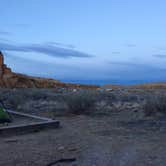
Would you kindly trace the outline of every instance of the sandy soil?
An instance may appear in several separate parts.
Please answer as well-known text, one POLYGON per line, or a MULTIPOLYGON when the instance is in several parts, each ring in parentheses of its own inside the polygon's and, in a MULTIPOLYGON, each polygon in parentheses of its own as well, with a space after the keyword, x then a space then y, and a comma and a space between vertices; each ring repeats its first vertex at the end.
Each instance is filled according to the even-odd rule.
POLYGON ((61 163, 53 165, 72 166, 166 166, 166 125, 164 121, 151 121, 153 120, 146 121, 142 120, 134 121, 127 121, 124 119, 118 118, 119 114, 114 114, 111 116, 98 116, 94 117, 86 116, 81 116, 59 117, 58 119, 61 123, 61 128, 53 130, 42 131, 37 133, 33 133, 25 135, 2 138, 0 138, 1 142, 0 147, 0 166, 46 166, 50 163, 63 158, 75 158, 76 162, 61 163))

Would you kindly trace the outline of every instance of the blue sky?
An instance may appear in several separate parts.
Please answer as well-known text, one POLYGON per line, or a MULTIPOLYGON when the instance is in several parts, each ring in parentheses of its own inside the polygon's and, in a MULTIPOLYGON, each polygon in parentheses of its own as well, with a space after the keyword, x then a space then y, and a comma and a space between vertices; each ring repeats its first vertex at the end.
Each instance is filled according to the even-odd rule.
POLYGON ((166 9, 166 1, 164 0, 90 0, 35 0, 0 0, 0 49, 5 55, 5 62, 16 72, 37 76, 49 77, 68 82, 91 83, 103 84, 106 83, 118 83, 122 84, 137 83, 156 81, 166 81, 166 32, 166 9))

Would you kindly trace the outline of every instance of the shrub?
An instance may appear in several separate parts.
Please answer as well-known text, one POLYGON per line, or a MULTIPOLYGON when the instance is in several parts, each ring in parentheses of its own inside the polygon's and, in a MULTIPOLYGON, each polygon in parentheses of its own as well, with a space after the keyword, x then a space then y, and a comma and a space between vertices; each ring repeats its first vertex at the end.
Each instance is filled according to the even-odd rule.
POLYGON ((32 107, 33 107, 37 104, 33 104, 35 103, 42 102, 40 103, 47 102, 49 103, 50 101, 54 102, 57 101, 61 102, 63 98, 63 94, 58 94, 53 90, 55 89, 41 89, 29 88, 23 89, 25 88, 20 88, 18 89, 0 89, 0 102, 1 100, 4 104, 6 108, 19 111, 26 111, 27 113, 27 109, 29 106, 29 111, 31 111, 32 107))
POLYGON ((119 93, 117 97, 119 101, 124 102, 134 102, 138 101, 138 96, 133 94, 127 93, 120 93, 120 95, 119 93))
POLYGON ((95 104, 96 100, 96 94, 92 92, 88 91, 83 91, 81 92, 69 94, 66 95, 64 99, 66 104, 67 104, 67 106, 69 110, 70 111, 75 114, 78 114, 87 113, 91 107, 92 108, 95 104))
POLYGON ((159 96, 149 97, 148 98, 143 106, 143 111, 144 109, 145 116, 151 116, 159 114, 166 115, 166 95, 157 95, 159 96))

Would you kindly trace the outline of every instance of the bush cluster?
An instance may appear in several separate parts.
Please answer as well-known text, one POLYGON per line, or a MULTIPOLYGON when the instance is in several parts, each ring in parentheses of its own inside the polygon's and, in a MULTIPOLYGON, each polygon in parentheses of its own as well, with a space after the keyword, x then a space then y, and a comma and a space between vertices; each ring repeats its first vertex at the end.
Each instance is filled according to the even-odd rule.
POLYGON ((86 113, 91 109, 93 108, 96 102, 97 98, 97 94, 94 93, 90 91, 81 91, 83 92, 73 93, 72 93, 65 95, 64 100, 67 105, 68 108, 70 112, 71 112, 75 114, 82 114, 86 113))
POLYGON ((143 111, 144 109, 145 116, 153 116, 158 114, 162 115, 166 115, 166 95, 156 95, 158 96, 153 96, 152 98, 152 96, 147 98, 145 104, 143 106, 143 111))

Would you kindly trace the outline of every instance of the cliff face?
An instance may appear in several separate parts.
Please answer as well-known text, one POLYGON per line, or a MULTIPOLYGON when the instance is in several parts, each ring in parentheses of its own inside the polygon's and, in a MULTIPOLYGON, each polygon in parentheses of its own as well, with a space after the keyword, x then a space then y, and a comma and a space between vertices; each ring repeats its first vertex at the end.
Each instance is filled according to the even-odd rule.
POLYGON ((12 74, 12 73, 11 69, 7 67, 4 63, 4 57, 2 53, 0 51, 0 75, 1 79, 3 76, 12 74))
POLYGON ((93 89, 97 88, 97 86, 93 86, 74 84, 69 84, 65 83, 52 79, 41 78, 37 77, 33 77, 25 75, 12 72, 12 70, 5 65, 4 62, 4 57, 2 53, 0 51, 0 88, 55 88, 59 87, 66 88, 83 88, 87 89, 88 88, 93 89))
POLYGON ((9 77, 11 77, 13 73, 12 73, 11 69, 7 67, 8 66, 4 64, 4 57, 2 53, 0 51, 0 87, 5 87, 6 78, 9 77))

